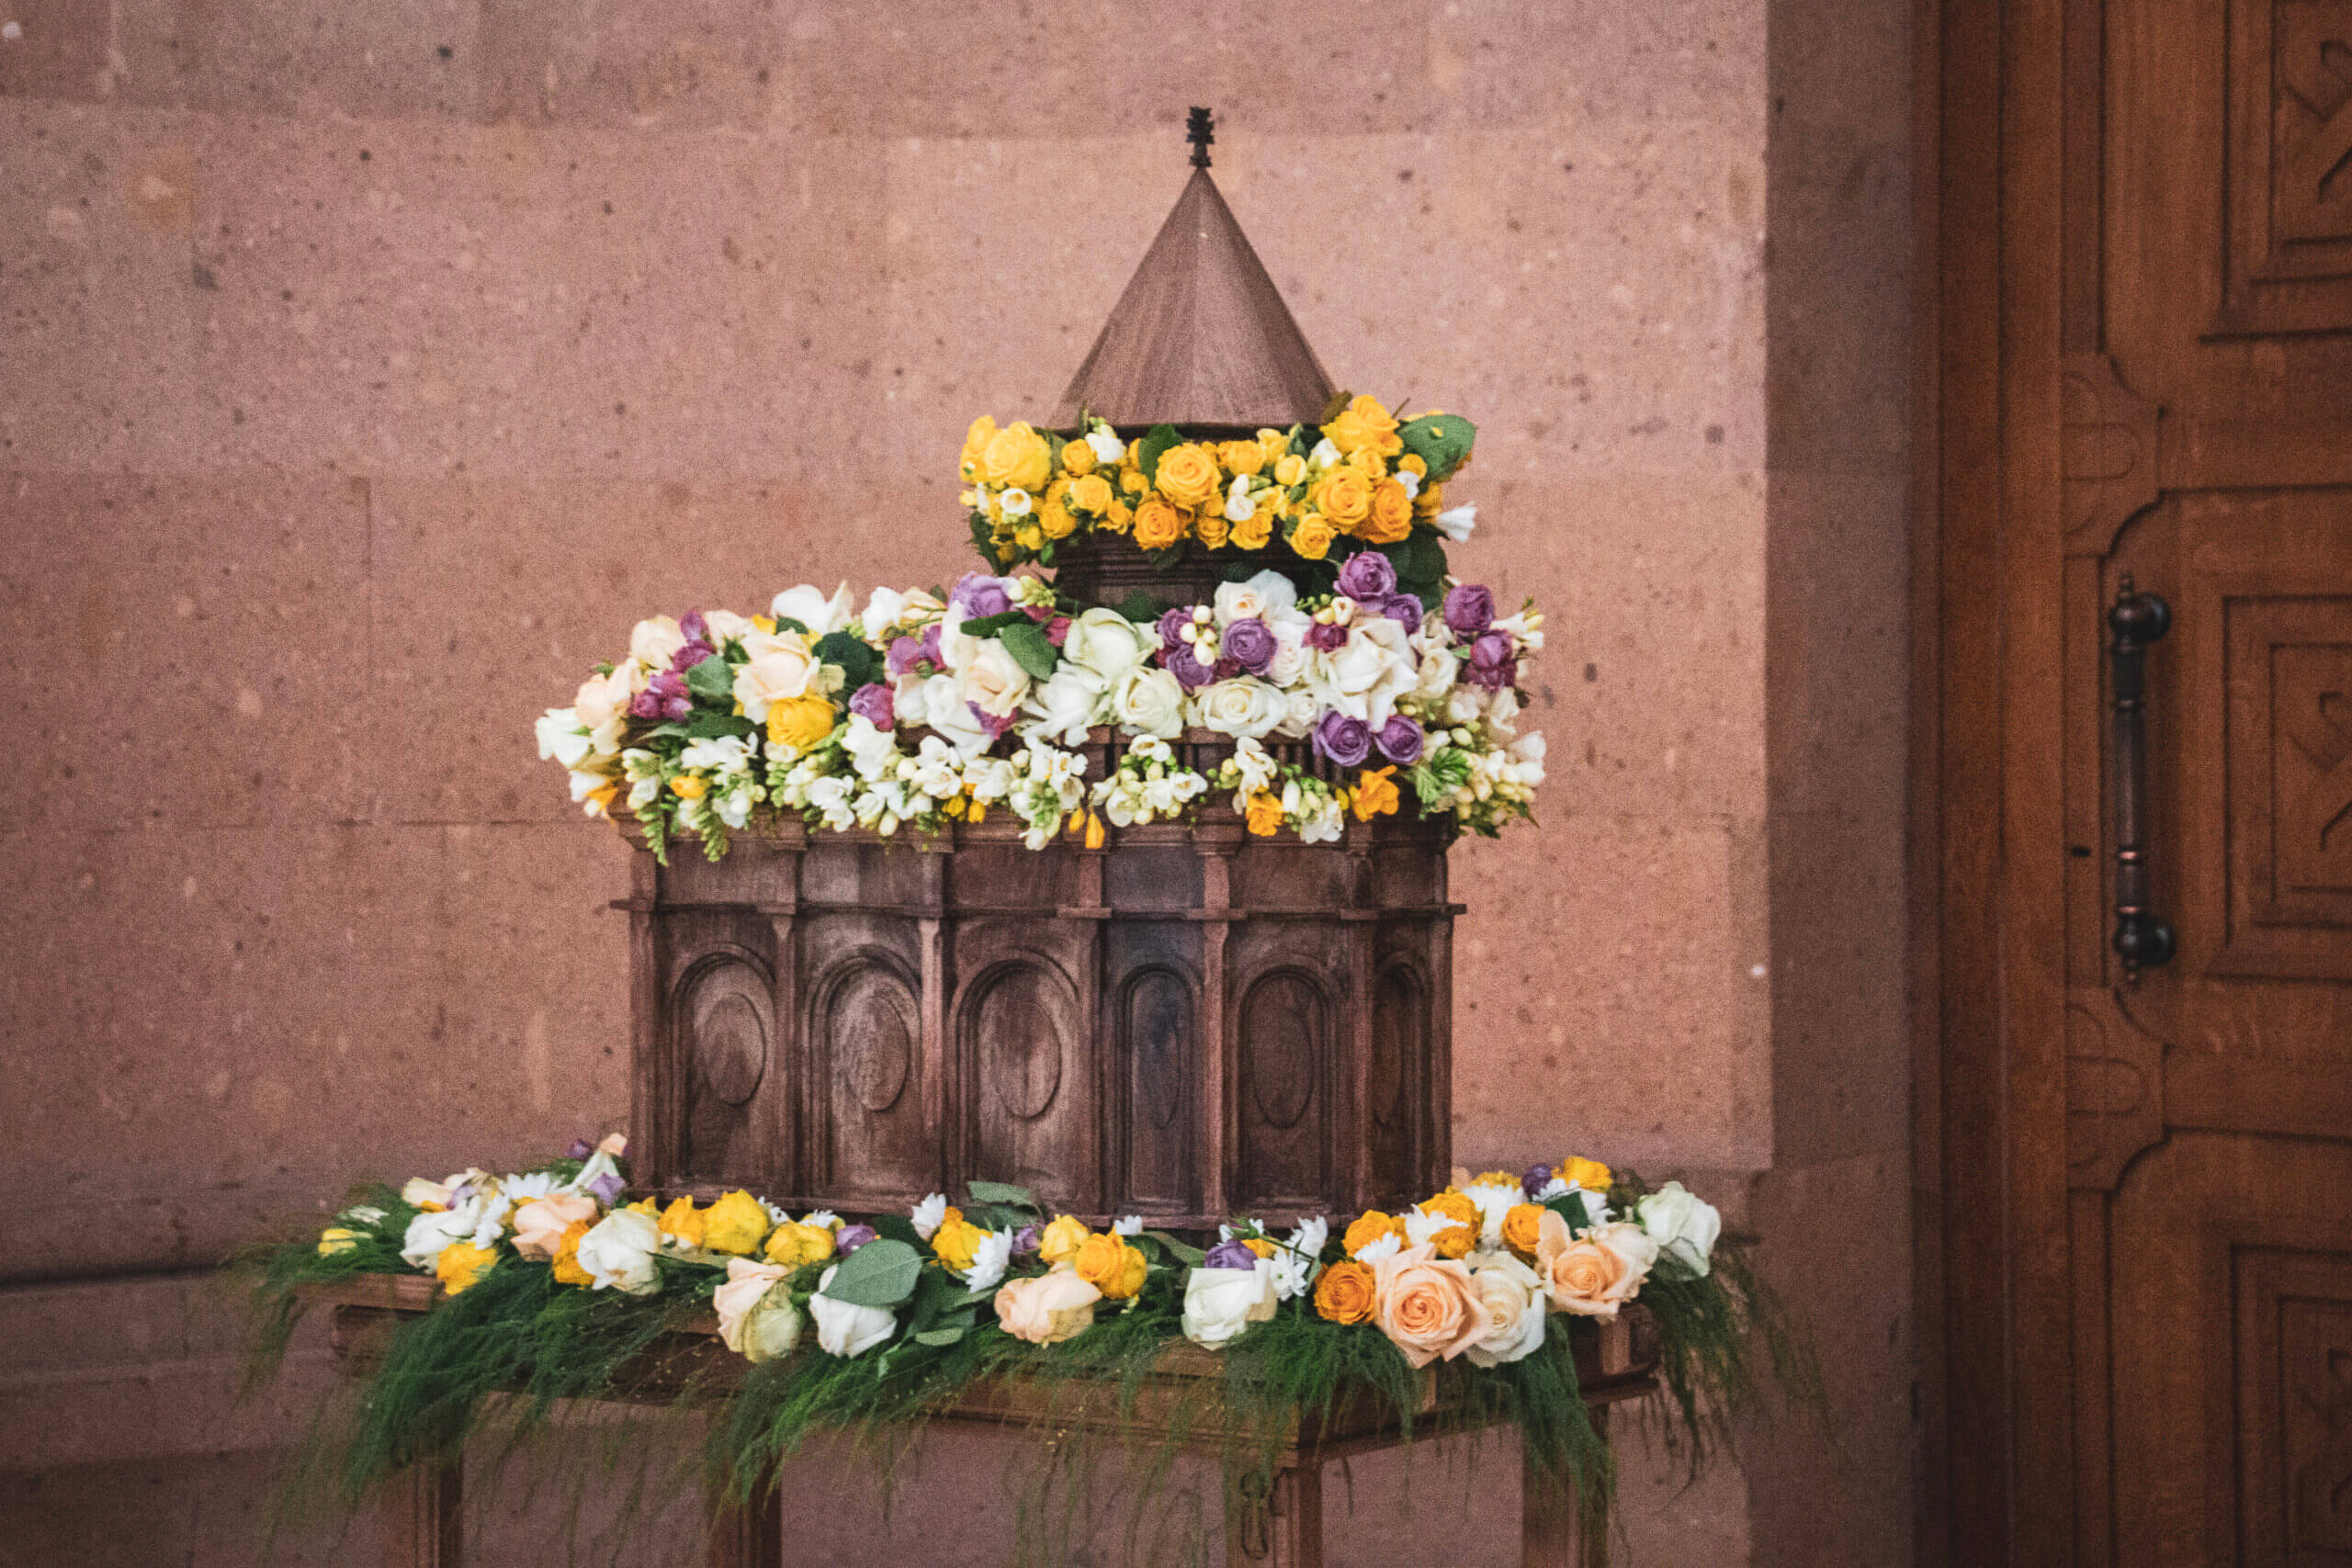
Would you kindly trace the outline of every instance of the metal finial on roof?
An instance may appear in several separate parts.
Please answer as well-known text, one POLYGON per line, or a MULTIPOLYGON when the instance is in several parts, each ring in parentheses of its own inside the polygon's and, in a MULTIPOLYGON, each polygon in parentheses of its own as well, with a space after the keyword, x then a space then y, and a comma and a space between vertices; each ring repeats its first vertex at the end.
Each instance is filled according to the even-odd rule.
POLYGON ((1193 148, 1191 162, 1194 168, 1206 169, 1212 165, 1208 148, 1215 141, 1213 111, 1207 107, 1194 107, 1188 111, 1187 138, 1193 148))

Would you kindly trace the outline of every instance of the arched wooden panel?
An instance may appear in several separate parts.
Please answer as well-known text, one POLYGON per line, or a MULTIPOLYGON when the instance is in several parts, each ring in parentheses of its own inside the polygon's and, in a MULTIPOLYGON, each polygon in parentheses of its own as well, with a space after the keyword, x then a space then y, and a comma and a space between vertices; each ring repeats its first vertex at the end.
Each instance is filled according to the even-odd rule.
POLYGON ((1411 1105, 1407 1090, 1416 1066, 1426 1054, 1429 1029, 1427 990, 1418 972, 1407 963, 1391 963, 1381 971, 1374 991, 1373 1055, 1363 1079, 1365 1105, 1375 1126, 1385 1130, 1409 1126, 1411 1105))
POLYGON ((1125 1204, 1145 1207, 1189 1207, 1199 1186, 1194 1163, 1197 1090, 1194 1086, 1196 986, 1187 974, 1164 964, 1146 964, 1127 973, 1114 992, 1113 1016, 1117 1061, 1125 1091, 1123 1156, 1114 1173, 1114 1189, 1125 1204))
POLYGON ((921 1011, 915 985, 890 956, 876 949, 854 949, 817 977, 810 1014, 812 1043, 826 1069, 819 1091, 824 1100, 823 1180, 828 1192, 899 1193, 924 1185, 936 1162, 921 1105, 921 1011))
POLYGON ((1075 989, 1058 967, 1040 959, 1014 958, 997 964, 972 980, 959 1011, 958 1053, 974 1077, 966 1092, 973 1172, 1058 1193, 1069 1190, 1085 1136, 1084 1066, 1078 1045, 1086 1038, 1075 989))
POLYGON ((1320 1086, 1329 1043, 1329 1005, 1320 984, 1303 969, 1277 968, 1258 976, 1243 994, 1237 1026, 1240 1142, 1239 1179, 1243 1202, 1253 1206, 1320 1205, 1327 1182, 1326 1096, 1320 1086))
POLYGON ((715 1179, 762 1179, 768 1174, 760 1167, 766 1142, 755 1120, 754 1102, 766 1077, 776 1038, 772 982, 765 969, 744 956, 724 952, 706 958, 689 970, 675 991, 671 1015, 678 1040, 674 1057, 684 1073, 684 1139, 680 1163, 684 1173, 715 1179))

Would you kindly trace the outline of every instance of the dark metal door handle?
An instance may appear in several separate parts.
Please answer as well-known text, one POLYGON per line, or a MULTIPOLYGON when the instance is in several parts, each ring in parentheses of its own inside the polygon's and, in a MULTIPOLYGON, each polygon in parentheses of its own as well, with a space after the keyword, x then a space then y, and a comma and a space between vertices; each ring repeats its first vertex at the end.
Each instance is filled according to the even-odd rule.
POLYGON ((2165 636, 2171 617, 2166 601, 2153 592, 2136 592, 2131 576, 2120 578, 2117 596, 2106 617, 2114 637, 2109 648, 2112 682, 2111 766, 2115 867, 2113 949, 2120 959, 2126 984, 2135 984, 2141 968, 2161 966, 2174 957, 2175 933, 2151 908, 2150 867, 2143 840, 2145 779, 2144 649, 2165 636))

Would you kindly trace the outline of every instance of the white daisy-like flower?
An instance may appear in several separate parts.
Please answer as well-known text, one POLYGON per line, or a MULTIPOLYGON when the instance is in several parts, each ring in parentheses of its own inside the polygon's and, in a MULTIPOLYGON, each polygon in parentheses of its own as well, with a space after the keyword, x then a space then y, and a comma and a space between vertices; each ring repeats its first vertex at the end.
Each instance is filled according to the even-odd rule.
POLYGON ((1442 1213, 1429 1213, 1417 1208, 1405 1215, 1408 1244, 1415 1247, 1432 1243, 1443 1233, 1454 1228, 1468 1228, 1452 1215, 1442 1213))
POLYGON ((975 1248, 973 1264, 964 1276, 967 1288, 975 1291, 989 1289, 1001 1282, 1004 1277, 1012 1253, 1014 1233, 1005 1230, 994 1230, 986 1234, 975 1248))
POLYGON ((552 1172, 540 1171, 522 1174, 510 1174, 501 1178, 499 1189, 515 1203, 520 1204, 548 1196, 558 1189, 560 1181, 552 1172))
POLYGON ((1403 1243, 1390 1231, 1361 1248, 1354 1256, 1357 1261, 1369 1264, 1395 1256, 1403 1249, 1403 1243))
POLYGON ((1124 1236, 1134 1236, 1141 1235, 1144 1229, 1143 1216, 1132 1214, 1118 1219, 1112 1227, 1113 1234, 1124 1236))
POLYGON ((809 1213, 803 1216, 801 1223, 817 1228, 838 1229, 842 1224, 839 1217, 833 1211, 820 1209, 809 1213))
POLYGON ((920 1237, 927 1243, 943 1224, 948 1205, 945 1194, 935 1192, 929 1195, 914 1205, 910 1213, 910 1219, 920 1237))
POLYGON ((1318 1258, 1329 1238, 1329 1221, 1320 1216, 1306 1220, 1286 1238, 1284 1250, 1278 1250, 1273 1259, 1277 1299, 1287 1300, 1306 1295, 1322 1269, 1318 1258))

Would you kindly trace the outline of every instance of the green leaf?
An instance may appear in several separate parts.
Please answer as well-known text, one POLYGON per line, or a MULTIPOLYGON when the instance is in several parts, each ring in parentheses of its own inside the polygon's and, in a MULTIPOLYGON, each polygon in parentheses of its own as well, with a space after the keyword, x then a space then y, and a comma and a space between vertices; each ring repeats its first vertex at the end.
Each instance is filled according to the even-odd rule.
POLYGON ((1031 1189, 1022 1186, 974 1179, 967 1185, 967 1192, 973 1202, 997 1204, 1037 1210, 1039 1206, 1031 1189))
POLYGON ((912 1337, 914 1342, 928 1346, 942 1347, 956 1343, 966 1335, 967 1329, 960 1327, 944 1327, 917 1334, 912 1337))
POLYGON ((723 702, 731 700, 733 678, 731 668, 722 657, 715 654, 695 665, 686 675, 685 683, 692 694, 707 701, 723 702))
POLYGON ((920 1246, 922 1238, 908 1216, 901 1214, 881 1214, 870 1218, 867 1223, 884 1238, 903 1242, 910 1247, 920 1246))
POLYGON ((831 1282, 820 1292, 829 1298, 858 1305, 892 1308, 906 1301, 913 1292, 922 1271, 922 1259, 915 1248, 900 1241, 879 1239, 866 1243, 842 1261, 834 1272, 831 1282))
POLYGON ((1470 456, 1476 429, 1470 421, 1453 413, 1420 416, 1398 427, 1407 451, 1421 457, 1428 468, 1425 483, 1442 483, 1470 456))
POLYGON ((809 628, 797 618, 789 616, 777 616, 775 620, 775 627, 778 632, 787 631, 806 636, 809 628))
POLYGON ((683 733, 689 739, 700 739, 727 736, 750 736, 757 733, 758 726, 745 716, 704 711, 694 714, 684 725, 683 733))
POLYGON ((962 631, 967 635, 978 637, 1000 636, 1007 627, 1021 624, 1034 624, 1026 610, 1013 609, 994 615, 967 619, 962 623, 962 631))
POLYGON ((1160 599, 1139 588, 1132 590, 1116 607, 1118 614, 1132 622, 1139 624, 1155 624, 1170 606, 1160 599))
POLYGON ((1153 426, 1136 446, 1137 466, 1147 480, 1155 480, 1158 463, 1165 452, 1182 443, 1182 437, 1172 425, 1163 423, 1153 426))
POLYGON ((999 637, 1004 648, 1034 680, 1044 681, 1052 676, 1058 663, 1058 655, 1041 627, 1033 621, 1006 626, 999 637))
POLYGON ((862 639, 847 633, 836 631, 818 639, 813 651, 822 662, 838 666, 843 670, 846 681, 845 689, 852 692, 877 679, 880 660, 873 649, 862 639))
POLYGON ((690 732, 686 724, 676 722, 663 722, 639 733, 633 738, 639 743, 663 738, 690 738, 690 732))
POLYGON ((1198 1267, 1204 1259, 1206 1255, 1204 1250, 1186 1243, 1170 1234, 1163 1231, 1152 1230, 1142 1234, 1164 1247, 1174 1258, 1189 1267, 1198 1267))

